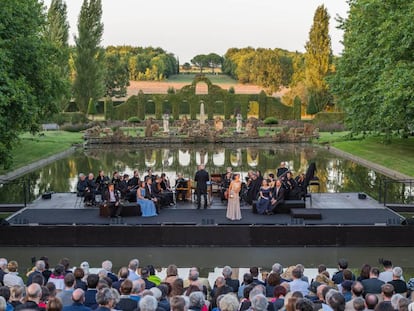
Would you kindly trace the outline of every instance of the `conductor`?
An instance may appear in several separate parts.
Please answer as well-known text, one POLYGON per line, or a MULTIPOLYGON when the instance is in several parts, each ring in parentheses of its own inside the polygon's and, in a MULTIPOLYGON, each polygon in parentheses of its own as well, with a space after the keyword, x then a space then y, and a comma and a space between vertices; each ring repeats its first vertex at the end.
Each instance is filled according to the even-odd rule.
POLYGON ((196 185, 197 203, 197 209, 201 209, 201 196, 205 197, 204 198, 204 209, 208 208, 207 207, 207 183, 209 180, 209 175, 207 171, 205 170, 205 166, 206 165, 202 164, 198 166, 198 170, 195 175, 194 181, 198 184, 196 185))

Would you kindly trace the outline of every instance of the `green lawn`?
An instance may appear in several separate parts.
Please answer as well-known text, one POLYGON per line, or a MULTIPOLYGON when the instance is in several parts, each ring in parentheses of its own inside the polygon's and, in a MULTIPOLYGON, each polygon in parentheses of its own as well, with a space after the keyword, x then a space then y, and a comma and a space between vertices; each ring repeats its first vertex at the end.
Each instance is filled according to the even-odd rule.
POLYGON ((27 133, 20 136, 21 140, 20 144, 13 149, 13 164, 8 170, 0 169, 0 174, 13 170, 47 157, 63 151, 69 148, 74 144, 83 142, 82 133, 75 133, 60 131, 51 131, 49 132, 41 132, 40 134, 32 135, 27 133))
POLYGON ((390 144, 384 144, 382 136, 373 136, 357 140, 345 140, 344 137, 347 133, 343 132, 341 133, 335 133, 332 135, 329 133, 321 133, 321 136, 319 140, 322 143, 329 143, 336 148, 360 157, 410 176, 414 176, 414 137, 410 137, 405 139, 394 137, 390 144))
MULTIPOLYGON (((219 84, 217 83, 224 84, 229 84, 234 85, 238 83, 237 81, 226 75, 221 74, 219 75, 207 74, 206 72, 205 76, 214 84, 219 84)), ((169 77, 165 82, 179 82, 191 84, 193 81, 196 74, 181 74, 177 75, 174 75, 169 77)))

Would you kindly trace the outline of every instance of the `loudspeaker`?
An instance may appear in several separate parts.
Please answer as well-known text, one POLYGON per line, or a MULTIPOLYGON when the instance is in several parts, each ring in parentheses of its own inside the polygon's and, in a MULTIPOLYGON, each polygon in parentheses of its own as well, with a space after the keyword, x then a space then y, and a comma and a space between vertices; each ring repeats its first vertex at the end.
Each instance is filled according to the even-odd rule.
POLYGON ((46 192, 42 194, 42 199, 51 199, 52 195, 52 192, 46 192))
POLYGON ((364 193, 358 193, 358 199, 366 199, 367 197, 368 196, 364 193))

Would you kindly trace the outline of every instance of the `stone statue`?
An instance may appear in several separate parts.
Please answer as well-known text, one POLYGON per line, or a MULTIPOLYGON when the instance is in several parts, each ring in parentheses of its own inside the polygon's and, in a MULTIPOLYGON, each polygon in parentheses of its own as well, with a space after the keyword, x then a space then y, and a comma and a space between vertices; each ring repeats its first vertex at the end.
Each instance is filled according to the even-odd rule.
POLYGON ((204 125, 205 123, 206 118, 205 113, 205 108, 204 103, 205 102, 201 101, 200 106, 200 125, 204 125))
POLYGON ((224 128, 223 120, 219 117, 216 117, 215 120, 215 128, 216 132, 220 132, 219 133, 223 132, 224 128))
POLYGON ((242 116, 239 112, 236 116, 236 132, 238 133, 242 132, 242 116))
POLYGON ((152 137, 152 118, 150 118, 146 120, 145 125, 146 123, 145 133, 145 137, 152 137))
POLYGON ((163 132, 165 133, 169 133, 169 115, 168 113, 164 113, 163 118, 163 132))

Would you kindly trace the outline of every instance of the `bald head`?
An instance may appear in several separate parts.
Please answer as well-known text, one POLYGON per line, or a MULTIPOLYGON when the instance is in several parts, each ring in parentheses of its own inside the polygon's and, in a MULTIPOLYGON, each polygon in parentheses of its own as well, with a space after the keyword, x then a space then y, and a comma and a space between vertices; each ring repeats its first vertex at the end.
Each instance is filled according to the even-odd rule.
POLYGON ((74 302, 78 302, 82 303, 84 300, 84 291, 82 289, 78 288, 74 290, 72 294, 72 299, 74 302))
POLYGON ((40 285, 36 283, 33 283, 28 286, 26 291, 27 293, 28 300, 34 301, 38 303, 39 302, 42 295, 42 290, 40 285))

